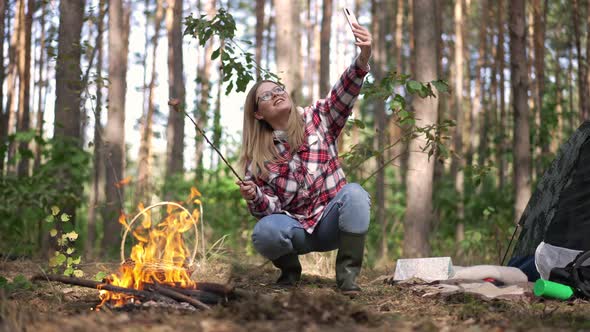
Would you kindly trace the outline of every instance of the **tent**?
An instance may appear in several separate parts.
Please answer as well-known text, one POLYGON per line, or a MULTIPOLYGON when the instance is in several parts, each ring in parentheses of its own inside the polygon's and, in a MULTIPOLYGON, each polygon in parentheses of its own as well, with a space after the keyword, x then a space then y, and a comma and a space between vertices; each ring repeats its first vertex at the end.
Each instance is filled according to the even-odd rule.
POLYGON ((538 183, 519 221, 520 235, 513 252, 509 265, 516 266, 528 258, 535 257, 536 269, 545 279, 548 275, 550 268, 557 266, 564 266, 575 258, 579 252, 590 250, 590 121, 586 121, 574 132, 567 142, 562 145, 555 158, 538 183))

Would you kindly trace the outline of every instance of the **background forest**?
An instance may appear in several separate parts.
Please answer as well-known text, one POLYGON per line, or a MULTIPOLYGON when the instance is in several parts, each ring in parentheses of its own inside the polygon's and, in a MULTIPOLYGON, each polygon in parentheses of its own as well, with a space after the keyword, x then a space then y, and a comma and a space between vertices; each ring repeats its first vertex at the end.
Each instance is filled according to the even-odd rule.
POLYGON ((113 255, 121 240, 120 214, 136 215, 138 202, 146 205, 163 200, 183 201, 195 186, 202 195, 207 243, 224 239, 224 249, 254 255, 249 242, 255 219, 249 215, 232 174, 184 115, 171 109, 166 102, 175 98, 235 166, 241 138, 243 91, 259 78, 277 74, 298 104, 307 105, 325 95, 345 67, 354 60, 356 50, 341 8, 350 8, 374 36, 371 73, 340 143, 342 160, 349 182, 360 182, 374 198, 367 257, 373 265, 404 256, 451 255, 457 263, 499 263, 536 182, 561 145, 590 114, 589 96, 590 12, 588 1, 390 0, 259 0, 255 1, 217 0, 0 0, 0 232, 0 252, 8 256, 43 257, 55 246, 49 233, 54 226, 78 233, 77 246, 88 258, 113 255), (55 205, 70 216, 70 223, 53 222, 50 216, 55 205))

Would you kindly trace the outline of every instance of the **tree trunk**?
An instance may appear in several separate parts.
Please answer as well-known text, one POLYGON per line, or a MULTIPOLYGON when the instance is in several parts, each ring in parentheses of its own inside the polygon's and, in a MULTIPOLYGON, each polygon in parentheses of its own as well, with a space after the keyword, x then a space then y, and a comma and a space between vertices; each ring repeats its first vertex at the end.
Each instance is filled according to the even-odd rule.
MULTIPOLYGON (((45 21, 47 13, 47 7, 46 3, 42 3, 42 11, 40 19, 40 28, 41 28, 38 66, 39 70, 38 91, 38 105, 36 115, 36 132, 39 137, 43 137, 43 124, 45 104, 45 97, 47 89, 47 82, 43 75, 45 67, 45 58, 46 36, 45 38, 46 30, 45 21)), ((34 154, 34 162, 33 171, 35 172, 41 164, 41 146, 37 143, 35 143, 34 154)))
MULTIPOLYGON (((497 47, 494 47, 494 38, 495 32, 493 22, 497 15, 495 15, 494 10, 489 10, 489 24, 491 32, 490 35, 490 51, 491 55, 489 58, 489 66, 491 71, 490 84, 490 91, 488 104, 492 104, 487 113, 488 123, 486 135, 486 152, 488 156, 488 162, 493 165, 500 165, 500 156, 498 152, 499 151, 496 133, 499 126, 499 118, 498 109, 499 101, 497 96, 498 94, 498 67, 495 61, 497 57, 497 47)), ((496 188, 498 187, 498 181, 495 182, 496 188)))
POLYGON ((454 137, 454 150, 458 155, 458 157, 453 157, 451 167, 451 175, 455 182, 455 189, 458 195, 457 204, 457 212, 458 222, 456 226, 456 244, 459 249, 460 243, 464 238, 464 226, 463 222, 464 216, 464 206, 463 202, 464 186, 464 174, 465 160, 463 154, 463 140, 464 114, 463 110, 464 64, 463 57, 464 43, 463 38, 464 34, 463 27, 465 23, 463 17, 463 0, 456 0, 454 7, 454 25, 455 39, 454 62, 454 68, 455 72, 453 78, 455 83, 453 96, 454 98, 454 119, 456 122, 454 137))
POLYGON ((315 21, 313 33, 314 34, 313 53, 313 66, 312 73, 314 74, 313 83, 312 94, 311 99, 315 101, 321 98, 324 98, 325 96, 320 95, 320 91, 319 78, 320 74, 321 52, 321 33, 320 10, 324 10, 320 6, 320 1, 315 1, 314 11, 315 21))
POLYGON ((141 58, 143 71, 142 84, 141 90, 142 92, 142 105, 140 123, 145 126, 145 116, 147 112, 148 94, 148 84, 147 79, 148 67, 147 63, 149 48, 149 29, 150 17, 152 14, 150 11, 150 0, 144 0, 145 27, 144 32, 144 49, 142 59, 141 58))
POLYGON ((300 21, 299 18, 300 6, 298 1, 282 0, 273 0, 275 7, 275 18, 280 24, 276 25, 276 51, 277 71, 288 92, 296 104, 302 101, 301 89, 302 79, 300 74, 301 56, 300 52, 301 46, 300 21))
POLYGON ((149 97, 148 68, 147 62, 148 58, 150 41, 149 30, 151 13, 150 8, 150 0, 145 0, 144 3, 145 25, 144 32, 144 49, 142 59, 143 76, 142 83, 142 101, 141 116, 139 120, 141 126, 141 130, 140 146, 138 152, 138 167, 133 207, 137 206, 139 202, 149 205, 149 202, 145 199, 150 196, 147 194, 148 188, 149 175, 147 171, 149 161, 148 156, 149 147, 145 146, 144 136, 146 133, 148 119, 147 118, 149 110, 149 97))
MULTIPOLYGON (((271 60, 270 59, 271 52, 270 52, 272 40, 272 36, 273 28, 275 24, 275 16, 273 12, 273 0, 269 1, 270 7, 267 24, 266 23, 266 28, 267 32, 265 45, 266 45, 265 59, 265 63, 266 67, 270 69, 271 60)), ((276 32, 275 30, 275 34, 276 36, 276 32)))
MULTIPOLYGON (((388 138, 388 144, 399 142, 387 150, 387 160, 391 160, 394 158, 400 158, 403 153, 403 144, 400 139, 402 138, 402 130, 400 127, 398 122, 394 116, 387 116, 387 127, 386 131, 388 138)), ((399 16, 400 4, 403 11, 403 0, 389 2, 390 8, 388 8, 383 22, 383 27, 387 23, 391 30, 391 36, 394 37, 398 35, 398 24, 397 20, 399 16)), ((401 50, 397 49, 396 40, 392 40, 386 44, 386 52, 387 58, 396 58, 398 53, 401 53, 401 50)), ((395 167, 394 176, 395 185, 391 187, 394 192, 398 191, 403 180, 401 169, 399 163, 395 163, 399 166, 395 167)), ((389 63, 387 67, 390 70, 400 72, 401 69, 397 63, 389 63)), ((392 221, 397 223, 397 220, 392 221)))
MULTIPOLYGON (((470 61, 471 55, 469 44, 464 42, 469 39, 469 32, 475 24, 469 15, 463 15, 464 24, 463 35, 464 46, 462 50, 464 64, 464 82, 462 90, 463 90, 464 101, 463 124, 463 129, 462 134, 463 138, 462 142, 463 150, 462 152, 464 160, 464 165, 472 165, 473 154, 472 141, 476 139, 471 136, 473 118, 472 116, 473 112, 472 85, 472 80, 471 82, 472 73, 470 61)), ((463 1, 462 6, 462 13, 470 13, 471 9, 471 1, 463 1)))
POLYGON ((314 78, 316 74, 314 70, 314 54, 313 50, 314 40, 314 28, 315 30, 314 24, 312 20, 312 10, 313 8, 311 0, 306 0, 306 13, 305 24, 306 44, 307 42, 305 53, 306 54, 305 61, 305 66, 303 74, 303 79, 305 86, 306 93, 303 102, 304 105, 311 105, 313 100, 314 91, 314 87, 315 83, 314 78))
POLYGON ((320 98, 325 98, 329 92, 330 88, 330 45, 331 33, 332 11, 332 0, 324 0, 323 3, 322 20, 320 38, 320 61, 319 82, 320 98))
MULTIPOLYGON (((375 198, 376 214, 375 219, 375 223, 381 225, 381 242, 380 255, 381 259, 386 259, 388 254, 388 247, 387 245, 389 237, 387 223, 385 216, 385 157, 386 153, 385 149, 387 136, 385 131, 387 122, 385 111, 385 103, 383 99, 379 98, 374 101, 375 124, 376 126, 375 147, 380 153, 376 156, 377 168, 375 188, 376 193, 375 198)), ((371 7, 372 20, 371 27, 371 32, 374 37, 373 66, 373 74, 376 82, 378 82, 384 77, 385 63, 385 50, 384 11, 381 9, 384 3, 378 0, 371 0, 371 7)))
POLYGON ((257 81, 261 80, 261 72, 262 48, 264 27, 265 9, 265 0, 256 0, 255 11, 256 9, 256 16, 255 39, 255 61, 257 65, 256 68, 256 79, 257 81))
MULTIPOLYGON (((404 6, 408 11, 407 16, 404 12, 405 22, 403 19, 402 31, 407 31, 407 43, 410 56, 408 57, 404 56, 404 46, 406 42, 404 38, 404 34, 402 33, 399 46, 398 55, 400 63, 398 65, 402 73, 413 75, 415 73, 414 68, 414 59, 413 55, 415 51, 414 46, 413 11, 413 0, 399 0, 404 2, 404 6)), ((410 142, 409 140, 404 140, 402 150, 404 152, 400 160, 401 177, 405 180, 407 176, 409 152, 408 154, 410 142)), ((402 130, 405 134, 408 130, 408 126, 404 126, 402 130)), ((410 104, 409 111, 413 111, 410 104)))
POLYGON ((580 123, 588 118, 588 83, 586 74, 587 66, 582 53, 580 25, 581 24, 579 15, 580 15, 581 6, 579 4, 579 0, 572 0, 572 9, 574 36, 574 40, 577 54, 578 72, 578 85, 579 107, 579 115, 580 123))
POLYGON ((492 53, 492 60, 495 52, 492 49, 493 38, 489 32, 492 19, 493 9, 488 2, 483 5, 485 5, 485 11, 482 12, 483 17, 481 18, 485 23, 484 35, 482 37, 484 41, 483 56, 480 60, 482 60, 482 65, 480 68, 479 73, 484 73, 481 77, 481 93, 480 98, 481 104, 479 137, 478 154, 478 165, 486 165, 489 160, 489 152, 492 148, 489 139, 490 126, 492 126, 493 111, 495 112, 492 102, 493 86, 493 79, 488 83, 486 79, 487 73, 491 68, 493 76, 493 68, 492 68, 489 54, 492 53))
POLYGON ((530 147, 529 134, 530 130, 529 125, 529 111, 527 101, 528 82, 527 77, 526 42, 525 0, 514 0, 510 2, 510 16, 509 20, 510 28, 510 46, 511 82, 513 98, 514 120, 514 138, 513 149, 514 157, 515 221, 518 221, 530 197, 531 191, 530 186, 531 174, 530 147))
POLYGON ((104 134, 106 175, 105 190, 105 206, 103 210, 103 233, 102 248, 108 252, 117 247, 119 241, 120 227, 117 219, 122 210, 124 187, 118 184, 123 179, 125 167, 125 98, 127 87, 126 77, 129 35, 128 24, 130 10, 127 6, 123 7, 123 0, 110 0, 109 4, 108 47, 108 61, 109 65, 108 72, 109 81, 107 122, 104 134))
POLYGON ((403 73, 402 64, 402 57, 403 53, 402 51, 403 43, 402 45, 403 39, 403 24, 405 15, 404 14, 404 6, 405 0, 398 0, 397 3, 396 23, 395 34, 395 42, 396 70, 403 73))
MULTIPOLYGON (((21 0, 19 4, 19 13, 20 19, 25 22, 20 28, 20 48, 22 51, 19 56, 19 101, 18 108, 17 131, 24 132, 30 130, 30 78, 31 42, 32 20, 34 5, 34 0, 27 0, 27 10, 25 15, 24 0, 21 0)), ((21 158, 18 164, 17 173, 19 177, 29 176, 29 157, 21 154, 21 158)), ((19 144, 19 151, 29 150, 29 142, 23 142, 19 144)))
MULTIPOLYGON (((47 3, 44 3, 40 6, 42 11, 40 20, 41 30, 40 40, 39 61, 38 102, 38 106, 36 124, 36 132, 39 137, 43 137, 44 135, 43 129, 46 104, 49 90, 49 83, 50 61, 45 62, 46 50, 46 34, 48 30, 45 24, 48 13, 49 13, 47 3), (44 71, 47 76, 48 77, 44 77, 44 71)), ((38 229, 37 240, 39 251, 42 255, 49 254, 50 237, 42 230, 44 229, 43 220, 38 220, 38 229)), ((42 153, 40 144, 35 141, 33 174, 38 172, 42 162, 42 153)), ((53 28, 50 21, 50 29, 53 28)))
MULTIPOLYGON (((213 134, 212 141, 213 145, 217 147, 220 146, 221 139, 222 133, 220 121, 221 119, 221 101, 223 85, 222 87, 221 79, 217 87, 217 95, 216 102, 214 110, 213 119, 213 134)), ((211 169, 215 169, 219 166, 219 162, 220 158, 216 153, 211 153, 211 169)), ((218 76, 223 78, 223 66, 220 65, 218 68, 218 76)), ((215 172, 215 176, 218 178, 219 172, 215 172)), ((221 41, 222 50, 225 42, 221 41)), ((219 57, 221 58, 222 53, 219 57)))
MULTIPOLYGON (((5 127, 4 133, 8 136, 14 133, 16 129, 16 116, 15 116, 17 104, 17 82, 19 78, 18 67, 18 60, 21 51, 20 46, 20 27, 23 23, 17 12, 14 16, 14 26, 11 37, 9 49, 9 59, 8 64, 6 114, 5 127)), ((6 160, 7 164, 7 173, 15 174, 15 168, 11 164, 12 159, 14 159, 16 148, 15 142, 11 141, 8 146, 7 156, 6 160)))
POLYGON ((159 43, 159 37, 162 19, 164 15, 163 0, 156 0, 156 8, 154 20, 154 34, 151 39, 152 47, 152 58, 151 75, 148 87, 148 92, 147 111, 144 118, 139 151, 138 164, 138 173, 136 195, 138 200, 145 204, 149 204, 152 189, 150 179, 151 175, 152 149, 151 145, 153 133, 153 118, 155 110, 155 90, 157 78, 158 77, 156 68, 157 50, 159 43))
MULTIPOLYGON (((4 73, 0 77, 0 148, 3 148, 7 136, 6 129, 7 115, 6 117, 4 106, 4 90, 3 88, 5 79, 4 50, 5 28, 6 14, 8 7, 5 0, 1 0, 0 3, 0 36, 2 36, 0 39, 0 73, 4 73)), ((3 175, 4 161, 5 156, 4 154, 0 154, 0 179, 3 175)))
POLYGON ((504 1, 500 0, 498 3, 497 19, 498 33, 498 40, 496 56, 496 62, 498 66, 499 80, 499 108, 500 116, 498 129, 498 137, 499 144, 497 148, 500 155, 500 161, 498 165, 498 169, 499 185, 500 189, 505 187, 506 180, 507 160, 506 156, 507 150, 507 140, 506 129, 509 122, 506 118, 505 93, 504 82, 505 84, 504 70, 505 66, 504 51, 504 1))
MULTIPOLYGON (((467 162, 469 165, 473 165, 473 158, 481 143, 481 135, 477 136, 483 126, 480 123, 480 116, 483 110, 482 101, 484 80, 482 78, 481 71, 484 66, 485 52, 487 48, 486 38, 487 20, 488 0, 482 0, 480 14, 480 19, 478 23, 479 29, 479 37, 478 58, 475 67, 475 80, 474 84, 475 92, 471 111, 470 136, 471 138, 468 150, 467 162)), ((478 163, 481 163, 481 156, 478 156, 478 163)))
MULTIPOLYGON (((537 79, 534 66, 534 27, 533 22, 534 20, 532 6, 527 6, 525 3, 525 13, 527 25, 527 46, 529 51, 527 54, 527 76, 529 79, 529 85, 528 102, 533 128, 540 128, 540 113, 536 104, 537 98, 537 79)), ((538 161, 538 157, 540 154, 540 146, 538 143, 538 137, 532 135, 530 143, 531 147, 531 183, 535 182, 538 165, 533 161, 538 161)))
MULTIPOLYGON (((437 44, 436 42, 437 72, 437 78, 445 78, 449 77, 449 72, 445 73, 443 67, 444 45, 444 26, 443 17, 447 17, 447 7, 451 7, 449 2, 435 1, 435 21, 437 44)), ((437 108, 438 115, 437 119, 437 123, 440 124, 445 120, 449 120, 453 116, 449 114, 448 101, 446 94, 438 94, 439 100, 437 108)), ((433 184, 433 188, 439 187, 444 179, 446 170, 450 164, 442 162, 435 162, 434 165, 433 184)), ((436 230, 440 224, 442 217, 442 209, 434 208, 433 219, 431 229, 436 230)), ((438 150, 434 156, 435 160, 440 160, 441 154, 438 150)), ((452 55, 448 55, 447 59, 451 59, 452 55)))
POLYGON ((562 70, 559 61, 561 54, 561 50, 557 48, 556 53, 554 67, 555 65, 555 79, 556 101, 556 110, 555 110, 558 122, 556 128, 554 128, 551 134, 552 138, 550 144, 550 153, 554 155, 556 154, 562 142, 563 136, 565 129, 564 123, 565 119, 563 112, 563 89, 561 81, 562 70))
MULTIPOLYGON (((541 0, 533 0, 534 24, 534 58, 536 82, 536 102, 537 110, 539 113, 539 137, 538 142, 541 148, 541 159, 549 153, 549 141, 547 125, 543 120, 543 116, 542 112, 543 108, 544 78, 545 39, 545 35, 547 6, 547 0, 545 0, 543 8, 541 6, 541 0)), ((541 167, 540 166, 537 173, 540 177, 543 171, 541 167)))
POLYGON ((97 25, 97 36, 95 45, 97 49, 96 72, 97 79, 96 82, 96 104, 94 112, 94 133, 93 138, 94 146, 92 180, 89 200, 88 215, 87 236, 85 246, 85 254, 89 257, 95 257, 96 229, 96 213, 99 206, 104 200, 105 172, 103 150, 104 146, 101 135, 102 131, 102 124, 101 126, 103 100, 102 96, 103 80, 102 82, 103 51, 103 42, 104 20, 106 13, 105 5, 107 0, 100 0, 98 9, 99 13, 97 25))
MULTIPOLYGON (((415 8, 414 7, 415 3, 414 0, 403 0, 408 2, 407 26, 409 37, 408 36, 409 44, 409 49, 410 53, 409 54, 413 55, 415 51, 415 43, 416 39, 414 35, 415 34, 414 25, 415 17, 414 12, 415 8)), ((407 63, 405 67, 407 69, 403 72, 415 73, 416 65, 416 61, 414 56, 410 56, 406 59, 409 61, 409 68, 407 63)))
MULTIPOLYGON (((205 46, 203 60, 198 69, 198 73, 200 88, 200 93, 198 109, 195 112, 195 116, 197 124, 202 130, 206 130, 205 126, 207 125, 208 119, 208 114, 210 106, 209 102, 211 86, 210 78, 211 64, 211 55, 213 50, 212 43, 210 42, 205 46)), ((203 181, 204 171, 203 159, 204 149, 204 140, 202 136, 197 133, 195 136, 195 151, 196 173, 196 178, 198 182, 203 181)), ((213 17, 216 12, 216 0, 209 0, 205 10, 209 18, 213 17)), ((270 35, 270 31, 268 31, 268 35, 270 35)))
MULTIPOLYGON (((181 101, 180 108, 182 110, 186 109, 183 73, 182 30, 182 0, 168 0, 168 6, 166 14, 166 20, 168 35, 168 69, 169 99, 177 99, 181 101)), ((183 157, 184 145, 184 114, 180 112, 175 112, 170 109, 166 134, 167 138, 166 177, 169 178, 174 175, 182 173, 184 161, 183 157)))
POLYGON ((575 128, 576 124, 574 113, 574 84, 570 84, 575 81, 573 70, 573 40, 571 40, 571 34, 568 34, 568 38, 570 47, 568 47, 568 73, 567 75, 569 84, 568 85, 568 109, 570 110, 569 114, 568 123, 571 132, 575 128))
MULTIPOLYGON (((81 119, 81 92, 82 88, 80 59, 81 55, 80 41, 84 14, 85 0, 60 1, 60 16, 58 50, 56 69, 56 95, 55 106, 54 137, 63 141, 64 145, 77 149, 82 149, 82 139, 80 127, 81 119)), ((72 216, 71 220, 75 220, 75 209, 77 204, 73 199, 66 202, 61 202, 60 208, 72 216)), ((63 167, 56 176, 65 180, 72 178, 70 167, 63 167)), ((69 183, 68 185, 74 188, 73 197, 81 197, 83 188, 81 183, 69 183)), ((69 149, 60 153, 68 153, 69 149)))
MULTIPOLYGON (((421 147, 425 145, 425 139, 422 135, 411 139, 406 182, 407 186, 407 206, 404 227, 405 232, 403 248, 404 256, 409 257, 423 257, 430 254, 429 236, 430 236, 433 206, 432 202, 434 159, 429 159, 427 153, 421 152, 421 147)), ((427 82, 436 79, 437 66, 436 61, 436 29, 432 23, 435 19, 434 6, 434 0, 413 0, 413 26, 415 41, 415 48, 414 52, 415 62, 421 65, 416 67, 415 76, 418 81, 427 82)), ((412 107, 415 111, 416 125, 420 127, 437 124, 437 109, 438 99, 430 97, 426 98, 413 97, 412 107)))

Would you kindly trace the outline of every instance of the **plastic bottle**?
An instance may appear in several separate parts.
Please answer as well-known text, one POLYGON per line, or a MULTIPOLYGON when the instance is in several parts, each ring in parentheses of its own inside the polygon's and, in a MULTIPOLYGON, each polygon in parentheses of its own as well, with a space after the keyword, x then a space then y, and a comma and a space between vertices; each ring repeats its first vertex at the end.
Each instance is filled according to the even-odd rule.
POLYGON ((569 286, 543 279, 539 279, 535 282, 533 291, 536 296, 541 296, 549 298, 554 298, 564 300, 566 300, 572 297, 574 293, 574 289, 569 286))

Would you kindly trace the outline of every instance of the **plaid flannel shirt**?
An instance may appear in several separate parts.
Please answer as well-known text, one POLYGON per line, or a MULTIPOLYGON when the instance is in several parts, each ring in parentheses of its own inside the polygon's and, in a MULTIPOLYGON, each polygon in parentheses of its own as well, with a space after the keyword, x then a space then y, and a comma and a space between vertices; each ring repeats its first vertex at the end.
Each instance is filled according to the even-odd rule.
POLYGON ((275 213, 284 213, 298 220, 308 233, 312 233, 322 214, 328 204, 347 182, 338 157, 337 139, 345 124, 359 93, 368 68, 362 68, 354 63, 344 72, 327 97, 304 109, 303 113, 306 125, 304 142, 292 156, 287 141, 274 136, 274 143, 280 155, 285 162, 265 162, 268 172, 263 176, 254 178, 250 166, 246 168, 245 178, 253 181, 257 184, 256 197, 252 200, 247 201, 249 210, 254 217, 259 218, 275 213))

